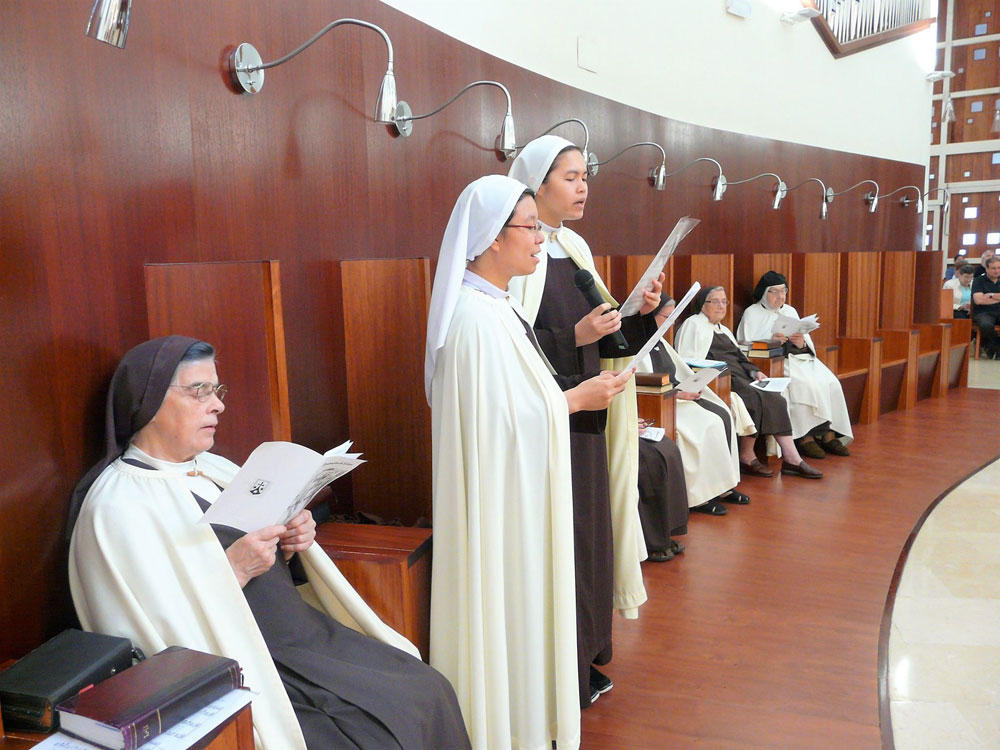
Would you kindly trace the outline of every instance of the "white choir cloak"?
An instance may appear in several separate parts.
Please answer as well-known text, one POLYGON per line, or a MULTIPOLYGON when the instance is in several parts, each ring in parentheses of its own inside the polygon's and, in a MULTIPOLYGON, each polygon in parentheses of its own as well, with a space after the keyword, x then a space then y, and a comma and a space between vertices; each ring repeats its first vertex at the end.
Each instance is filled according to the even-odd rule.
POLYGON ((496 298, 462 285, 444 345, 437 351, 431 391, 433 452, 434 546, 431 616, 431 664, 453 684, 475 749, 550 750, 553 738, 561 750, 580 747, 580 714, 577 672, 573 519, 567 402, 541 355, 535 350, 508 299, 496 298))
MULTIPOLYGON (((791 382, 783 394, 789 405, 789 414, 795 440, 804 436, 817 426, 829 420, 831 429, 839 435, 839 440, 846 445, 853 439, 853 433, 842 387, 839 380, 816 355, 815 347, 809 334, 805 334, 804 339, 810 354, 789 354, 785 360, 785 373, 791 382)), ((737 335, 741 340, 772 339, 773 324, 779 315, 800 318, 795 308, 786 304, 776 310, 768 309, 762 300, 747 308, 738 326, 737 335)))
MULTIPOLYGON (((227 557, 210 525, 197 523, 203 514, 181 476, 136 467, 118 459, 104 470, 87 493, 72 535, 69 558, 70 587, 77 613, 85 630, 127 637, 148 655, 175 644, 235 659, 243 669, 245 684, 256 693, 252 710, 256 747, 268 750, 306 750, 299 725, 280 678, 227 557)), ((299 589, 307 601, 340 622, 419 657, 415 647, 381 621, 358 595, 318 544, 299 553, 310 582, 299 589)), ((226 486, 239 469, 232 461, 204 452, 197 457, 199 468, 219 486, 226 486)))
MULTIPOLYGON (((628 381, 624 391, 615 397, 608 408, 605 435, 607 444, 610 498, 614 552, 614 606, 627 619, 637 619, 639 606, 647 600, 640 564, 647 556, 638 510, 638 410, 634 378, 628 381)), ((509 287, 510 294, 522 304, 529 324, 535 323, 544 290, 548 257, 546 251, 538 254, 540 262, 532 275, 512 278, 509 287)), ((618 306, 596 269, 590 248, 582 237, 563 225, 554 239, 579 268, 589 270, 604 300, 618 306)), ((630 362, 631 358, 601 359, 601 369, 619 371, 630 362)))
MULTIPOLYGON (((689 508, 699 506, 737 486, 739 482, 739 461, 735 425, 730 431, 730 438, 727 442, 726 427, 717 416, 703 408, 693 401, 675 398, 676 443, 681 453, 687 487, 689 508)), ((679 381, 691 376, 693 372, 673 349, 665 339, 661 339, 661 344, 670 357, 675 368, 675 377, 679 381)), ((701 393, 701 398, 723 407, 731 420, 728 407, 718 395, 707 386, 701 393)), ((651 357, 645 356, 638 364, 638 372, 653 372, 651 357)))
MULTIPOLYGON (((738 345, 731 331, 722 324, 712 324, 704 313, 699 312, 690 316, 683 321, 675 337, 676 351, 681 357, 693 359, 706 359, 715 333, 723 333, 733 341, 734 345, 738 345)), ((742 437, 756 434, 756 427, 742 399, 735 391, 731 391, 729 404, 737 434, 742 437)))

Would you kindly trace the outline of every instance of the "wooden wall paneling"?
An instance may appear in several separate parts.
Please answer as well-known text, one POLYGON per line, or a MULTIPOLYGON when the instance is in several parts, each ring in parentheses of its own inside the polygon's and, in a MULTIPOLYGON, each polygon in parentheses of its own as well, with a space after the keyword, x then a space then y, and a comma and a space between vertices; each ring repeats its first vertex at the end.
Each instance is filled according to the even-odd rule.
POLYGON ((344 260, 340 264, 343 297, 343 316, 350 437, 369 463, 351 473, 355 509, 380 515, 387 521, 398 517, 407 526, 422 516, 431 519, 431 444, 430 413, 425 396, 423 367, 430 285, 428 258, 344 260))
MULTIPOLYGON (((991 140, 994 136, 991 131, 997 97, 996 93, 984 95, 956 97, 952 99, 957 120, 949 124, 949 143, 960 143, 991 140)), ((992 49, 993 55, 988 61, 983 61, 995 70, 1000 67, 998 63, 996 49, 992 49)), ((951 170, 949 166, 949 175, 951 170)))
POLYGON ((864 376, 865 382, 858 420, 863 424, 869 424, 877 421, 880 411, 881 396, 882 352, 882 339, 878 337, 872 338, 842 337, 839 341, 839 376, 844 383, 847 377, 854 378, 864 376), (849 376, 844 375, 851 372, 849 376))
MULTIPOLYGON (((418 112, 427 112, 474 79, 498 79, 511 89, 519 134, 531 138, 567 116, 580 116, 590 126, 593 148, 604 157, 630 143, 655 139, 668 150, 668 169, 703 155, 719 159, 731 181, 774 170, 791 183, 819 174, 838 188, 869 177, 886 186, 919 183, 923 166, 743 135, 662 118, 562 84, 480 52, 380 2, 321 0, 301 6, 268 2, 249 13, 236 3, 203 3, 192 26, 190 4, 154 3, 133 19, 127 48, 114 50, 84 37, 54 0, 6 4, 0 38, 9 75, 0 91, 0 158, 4 197, 0 204, 0 270, 5 304, 16 313, 3 316, 3 336, 29 355, 0 370, 0 382, 8 393, 24 394, 10 408, 9 421, 35 425, 30 435, 8 430, 0 439, 7 480, 0 494, 0 586, 0 655, 18 656, 73 622, 65 579, 65 549, 51 519, 63 517, 71 486, 99 455, 104 393, 118 357, 146 337, 148 320, 141 288, 144 263, 253 261, 263 257, 281 260, 291 433, 295 442, 325 450, 349 431, 347 376, 338 260, 435 256, 454 201, 471 179, 510 168, 491 149, 504 111, 501 94, 481 86, 401 138, 369 118, 385 62, 385 47, 378 35, 356 27, 340 27, 295 61, 268 72, 267 85, 256 96, 231 92, 224 68, 228 48, 249 39, 269 60, 287 52, 335 17, 356 16, 383 26, 394 42, 399 93, 418 112), (29 553, 38 561, 28 574, 20 562, 29 553)), ((883 212, 857 220, 864 208, 838 203, 828 222, 818 221, 818 195, 807 186, 787 197, 780 211, 768 210, 770 186, 761 181, 731 188, 720 203, 710 199, 714 168, 704 163, 670 179, 663 193, 647 183, 654 155, 637 148, 604 168, 592 182, 586 217, 575 226, 599 255, 655 252, 678 218, 689 213, 703 221, 678 250, 682 254, 917 249, 921 235, 903 212, 883 212)), ((228 424, 243 408, 234 390, 228 424)))
POLYGON ((764 273, 771 270, 783 274, 791 283, 792 273, 792 253, 755 253, 751 255, 739 255, 734 257, 734 278, 733 282, 734 292, 733 316, 737 327, 745 309, 753 303, 753 292, 758 281, 764 273))
POLYGON ((265 441, 291 439, 279 265, 277 261, 244 262, 146 264, 145 269, 149 338, 173 334, 185 335, 204 340, 215 346, 220 381, 231 386, 213 450, 241 465, 255 447, 265 441))
POLYGON ((985 26, 981 31, 988 35, 1000 33, 1000 28, 996 6, 994 0, 961 0, 956 6, 955 16, 953 20, 953 39, 961 39, 972 38, 981 34, 976 34, 977 26, 985 26))
POLYGON ((879 313, 881 304, 880 267, 880 255, 876 252, 846 252, 840 254, 841 261, 840 280, 840 331, 843 336, 866 338, 874 337, 879 324, 879 313))
POLYGON ((977 44, 952 46, 952 61, 950 69, 956 74, 951 81, 950 91, 955 92, 989 88, 1000 86, 1000 66, 997 65, 999 42, 983 42, 977 44), (983 59, 975 60, 974 50, 985 49, 985 55, 983 59))
MULTIPOLYGON (((946 171, 946 182, 953 183, 993 180, 1000 179, 1000 164, 993 162, 993 153, 1000 152, 999 147, 998 150, 981 153, 955 154, 947 156, 946 171)), ((969 205, 976 205, 972 202, 977 194, 970 194, 963 196, 953 194, 953 209, 960 209, 958 216, 962 216, 962 208, 969 205), (962 197, 968 197, 969 201, 963 202, 962 197)), ((952 217, 956 218, 953 210, 952 217)))
MULTIPOLYGON (((952 247, 967 249, 967 257, 975 265, 985 248, 991 248, 995 250, 1000 249, 1000 192, 986 192, 953 196, 949 227, 952 247), (995 240, 992 244, 988 243, 988 239, 995 240)), ((990 154, 978 155, 977 164, 989 164, 990 154)), ((997 179, 1000 179, 1000 167, 996 169, 997 179)))
POLYGON ((723 286, 730 301, 723 323, 734 330, 733 311, 733 256, 729 254, 718 254, 714 255, 694 255, 676 256, 671 259, 673 265, 674 297, 679 300, 696 280, 703 286, 723 286))
POLYGON ((840 328, 841 303, 840 296, 840 256, 835 253, 808 253, 792 255, 792 272, 788 282, 790 286, 788 300, 803 316, 813 314, 817 314, 821 327, 810 335, 818 349, 835 345, 841 333, 840 328))
POLYGON ((914 290, 916 274, 916 252, 882 252, 881 257, 881 298, 879 328, 900 329, 908 328, 913 324, 914 290))

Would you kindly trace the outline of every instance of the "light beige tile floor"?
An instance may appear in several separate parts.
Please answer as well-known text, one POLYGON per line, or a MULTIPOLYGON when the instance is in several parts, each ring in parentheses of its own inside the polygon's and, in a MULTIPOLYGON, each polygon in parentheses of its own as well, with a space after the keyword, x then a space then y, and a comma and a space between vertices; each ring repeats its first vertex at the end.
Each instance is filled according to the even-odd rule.
MULTIPOLYGON (((918 533, 904 567, 892 613, 889 643, 889 693, 894 742, 897 750, 955 750, 1000 748, 1000 460, 974 475, 944 498, 929 516, 918 533)), ((977 367, 977 373, 994 381, 988 387, 1000 389, 1000 362, 982 363, 996 368, 977 367)))
POLYGON ((974 359, 970 357, 969 378, 968 386, 974 388, 979 388, 1000 389, 1000 360, 974 359))

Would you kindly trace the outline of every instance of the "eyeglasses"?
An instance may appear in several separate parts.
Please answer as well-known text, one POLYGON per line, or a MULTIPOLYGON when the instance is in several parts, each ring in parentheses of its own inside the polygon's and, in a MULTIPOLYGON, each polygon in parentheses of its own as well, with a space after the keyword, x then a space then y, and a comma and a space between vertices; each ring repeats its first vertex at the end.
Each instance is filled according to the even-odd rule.
POLYGON ((707 300, 704 304, 719 306, 723 307, 729 305, 729 300, 725 299, 720 300, 707 300))
POLYGON ((515 228, 523 228, 532 231, 536 233, 541 233, 543 228, 541 222, 538 222, 534 225, 521 225, 505 224, 504 227, 515 228))
POLYGON ((200 402, 206 402, 213 394, 221 401, 223 401, 228 391, 228 386, 223 384, 214 385, 211 383, 203 382, 186 385, 171 385, 168 387, 181 388, 188 392, 200 402))

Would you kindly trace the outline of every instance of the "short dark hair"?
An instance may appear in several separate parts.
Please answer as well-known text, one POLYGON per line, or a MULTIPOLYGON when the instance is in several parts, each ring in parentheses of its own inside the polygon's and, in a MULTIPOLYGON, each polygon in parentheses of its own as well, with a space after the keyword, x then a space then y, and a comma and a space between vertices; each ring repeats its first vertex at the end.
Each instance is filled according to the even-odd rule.
POLYGON ((582 150, 578 147, 574 145, 570 145, 565 147, 557 153, 543 179, 542 184, 546 183, 551 173, 554 169, 558 162, 560 157, 565 153, 574 150, 578 152, 582 155, 582 150))
POLYGON ((971 264, 965 263, 957 268, 956 273, 959 274, 974 274, 975 270, 971 264))

